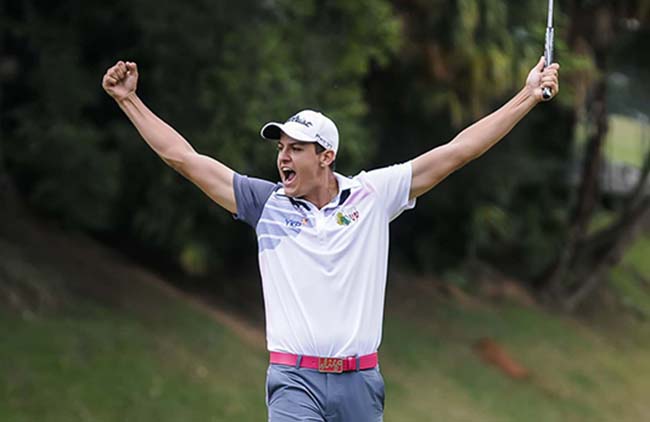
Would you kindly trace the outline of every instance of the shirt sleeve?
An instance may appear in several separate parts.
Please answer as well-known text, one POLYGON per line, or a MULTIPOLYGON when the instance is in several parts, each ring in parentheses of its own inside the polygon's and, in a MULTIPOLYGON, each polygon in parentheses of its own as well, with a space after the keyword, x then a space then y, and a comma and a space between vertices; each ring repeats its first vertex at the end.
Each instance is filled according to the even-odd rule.
POLYGON ((364 174, 366 180, 375 190, 379 198, 379 203, 384 206, 390 222, 398 217, 403 211, 414 208, 416 203, 415 198, 409 199, 412 177, 412 169, 411 162, 398 164, 370 171, 364 174))
POLYGON ((235 173, 233 181, 237 212, 234 216, 234 218, 245 222, 255 229, 262 213, 265 204, 272 193, 276 188, 276 184, 262 179, 253 178, 235 173))

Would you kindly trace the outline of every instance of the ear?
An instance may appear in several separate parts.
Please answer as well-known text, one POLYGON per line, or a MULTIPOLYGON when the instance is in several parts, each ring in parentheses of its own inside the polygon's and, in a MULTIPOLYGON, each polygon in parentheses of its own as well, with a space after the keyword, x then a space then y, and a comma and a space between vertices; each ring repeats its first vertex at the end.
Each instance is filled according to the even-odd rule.
POLYGON ((321 167, 328 167, 335 159, 335 155, 334 151, 330 150, 325 150, 327 151, 323 151, 320 155, 320 163, 321 167))

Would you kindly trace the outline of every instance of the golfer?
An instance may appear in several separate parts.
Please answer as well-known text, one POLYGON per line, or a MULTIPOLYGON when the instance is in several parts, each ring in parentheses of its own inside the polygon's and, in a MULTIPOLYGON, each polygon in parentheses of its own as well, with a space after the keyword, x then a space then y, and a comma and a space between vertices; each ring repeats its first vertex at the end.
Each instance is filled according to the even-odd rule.
POLYGON ((197 152, 181 135, 150 111, 136 94, 138 71, 135 63, 119 61, 103 76, 103 88, 118 104, 150 147, 169 165, 196 185, 218 204, 255 229, 258 241, 259 261, 265 303, 267 346, 271 356, 266 383, 266 397, 270 421, 381 421, 384 407, 384 383, 379 369, 377 352, 381 340, 389 239, 389 223, 404 211, 414 207, 416 198, 427 192, 454 171, 481 155, 503 138, 542 98, 542 89, 547 86, 555 96, 558 92, 558 63, 545 68, 543 57, 530 72, 523 88, 501 108, 462 131, 451 142, 435 148, 407 162, 345 178, 333 170, 339 146, 339 134, 334 122, 320 112, 304 109, 283 122, 270 122, 261 128, 261 137, 277 143, 277 166, 280 182, 276 183, 239 174, 214 159, 197 152))

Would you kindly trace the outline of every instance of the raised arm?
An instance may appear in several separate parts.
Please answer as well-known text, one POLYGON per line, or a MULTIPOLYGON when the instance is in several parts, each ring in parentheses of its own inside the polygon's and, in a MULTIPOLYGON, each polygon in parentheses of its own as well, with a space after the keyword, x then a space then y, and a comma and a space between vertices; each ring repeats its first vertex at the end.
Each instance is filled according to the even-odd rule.
POLYGON ((542 88, 550 87, 554 96, 558 94, 559 88, 558 75, 559 65, 555 63, 545 69, 543 56, 539 63, 532 69, 527 78, 525 87, 509 101, 499 109, 463 130, 450 142, 433 149, 415 158, 412 163, 412 177, 410 197, 415 198, 427 192, 453 172, 480 156, 502 139, 535 105, 542 101, 542 88))
POLYGON ((136 128, 148 145, 159 155, 162 160, 196 185, 208 196, 231 213, 236 213, 236 204, 233 185, 233 171, 221 163, 207 156, 197 153, 189 143, 176 131, 153 113, 136 95, 138 76, 136 63, 119 61, 113 67, 109 68, 103 78, 102 85, 105 90, 118 104, 136 128))

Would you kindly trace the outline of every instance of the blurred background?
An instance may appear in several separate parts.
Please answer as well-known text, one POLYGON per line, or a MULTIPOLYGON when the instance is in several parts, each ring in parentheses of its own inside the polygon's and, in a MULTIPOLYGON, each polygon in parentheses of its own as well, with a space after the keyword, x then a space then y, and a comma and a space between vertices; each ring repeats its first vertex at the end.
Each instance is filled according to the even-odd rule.
MULTIPOLYGON (((342 140, 336 170, 347 175, 410 159, 453 138, 461 129, 499 107, 523 86, 527 73, 543 54, 547 2, 538 0, 303 0, 189 0, 184 2, 59 0, 54 2, 21 0, 0 2, 0 421, 232 421, 265 420, 263 311, 254 234, 156 157, 101 86, 102 74, 119 59, 139 63, 139 97, 201 152, 214 157, 240 173, 277 180, 274 146, 259 139, 260 126, 306 108, 321 110, 337 122, 342 140)), ((555 58, 561 65, 561 93, 552 102, 539 105, 495 148, 453 175, 418 201, 418 207, 393 223, 382 363, 387 388, 386 421, 637 421, 649 419, 650 359, 650 92, 650 1, 558 0, 555 6, 555 58)))

